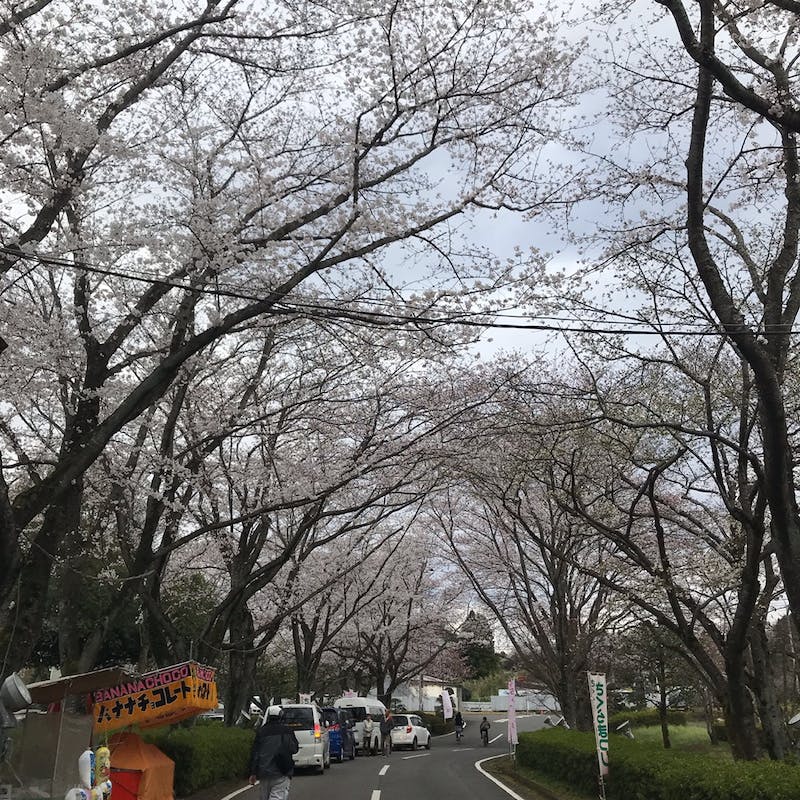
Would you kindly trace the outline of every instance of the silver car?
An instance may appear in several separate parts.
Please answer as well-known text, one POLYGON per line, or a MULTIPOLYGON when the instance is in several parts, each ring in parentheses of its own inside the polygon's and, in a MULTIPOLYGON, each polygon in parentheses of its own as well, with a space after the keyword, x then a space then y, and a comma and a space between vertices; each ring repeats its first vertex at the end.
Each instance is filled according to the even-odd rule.
POLYGON ((330 757, 329 734, 324 722, 322 711, 316 704, 286 704, 281 707, 283 711, 283 723, 293 730, 299 744, 299 751, 292 756, 296 767, 312 767, 320 774, 331 765, 330 757))

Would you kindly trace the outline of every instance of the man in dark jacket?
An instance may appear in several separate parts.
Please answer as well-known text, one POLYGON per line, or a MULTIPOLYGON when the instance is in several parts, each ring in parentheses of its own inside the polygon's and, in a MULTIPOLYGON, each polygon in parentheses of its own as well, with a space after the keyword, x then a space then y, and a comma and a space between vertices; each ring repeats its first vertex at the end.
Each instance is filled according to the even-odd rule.
POLYGON ((293 771, 293 754, 298 752, 299 744, 293 731, 282 723, 282 709, 278 706, 270 706, 267 710, 265 722, 257 732, 251 751, 249 784, 254 785, 257 779, 260 783, 260 800, 287 800, 293 771))

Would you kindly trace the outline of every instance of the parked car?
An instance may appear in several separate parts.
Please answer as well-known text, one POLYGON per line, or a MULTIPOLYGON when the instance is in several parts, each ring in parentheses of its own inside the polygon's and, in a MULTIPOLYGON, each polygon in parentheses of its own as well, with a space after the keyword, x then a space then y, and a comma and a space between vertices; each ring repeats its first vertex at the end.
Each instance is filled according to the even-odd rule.
POLYGON ((415 714, 393 714, 394 727, 391 732, 391 742, 393 748, 406 747, 415 750, 419 747, 431 748, 431 734, 421 717, 415 714))
POLYGON ((324 723, 323 713, 319 706, 313 704, 286 704, 282 706, 283 714, 283 722, 294 731, 299 744, 299 751, 292 756, 296 767, 313 767, 319 774, 323 773, 324 769, 330 767, 330 742, 328 730, 324 723))
POLYGON ((377 753, 380 747, 380 737, 379 726, 380 720, 384 718, 386 711, 384 704, 375 698, 359 697, 343 697, 334 701, 334 707, 348 709, 355 723, 354 729, 356 748, 362 754, 377 753), (363 732, 363 724, 367 714, 371 716, 374 723, 373 733, 370 741, 364 741, 363 732))
POLYGON ((322 710, 324 723, 327 727, 330 741, 330 757, 341 763, 345 758, 352 760, 356 754, 356 750, 354 730, 354 722, 349 710, 332 707, 324 707, 322 710))
POLYGON ((224 721, 224 704, 219 703, 216 709, 210 709, 201 713, 198 718, 200 720, 217 721, 221 722, 224 721))

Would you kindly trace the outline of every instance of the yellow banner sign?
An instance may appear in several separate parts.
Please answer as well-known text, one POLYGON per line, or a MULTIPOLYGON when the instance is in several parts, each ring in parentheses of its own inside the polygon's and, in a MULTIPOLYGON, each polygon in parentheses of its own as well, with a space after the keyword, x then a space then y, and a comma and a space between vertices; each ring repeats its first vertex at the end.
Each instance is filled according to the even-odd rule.
POLYGON ((195 662, 186 662, 153 672, 111 688, 99 690, 93 693, 94 731, 98 733, 112 731, 131 726, 144 728, 170 724, 198 714, 205 710, 216 708, 218 703, 214 669, 200 665, 195 662))

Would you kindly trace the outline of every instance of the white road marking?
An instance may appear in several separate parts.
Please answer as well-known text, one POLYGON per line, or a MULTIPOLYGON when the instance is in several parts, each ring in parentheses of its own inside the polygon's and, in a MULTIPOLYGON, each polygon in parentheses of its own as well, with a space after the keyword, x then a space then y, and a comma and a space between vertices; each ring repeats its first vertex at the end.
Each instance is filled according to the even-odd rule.
POLYGON ((390 767, 388 764, 383 766, 379 772, 379 776, 384 776, 388 771, 390 767))
POLYGON ((220 800, 229 800, 239 794, 250 789, 254 787, 252 786, 248 785, 244 787, 236 790, 230 793, 220 800))
POLYGON ((505 756, 507 754, 503 754, 486 758, 474 763, 478 771, 494 783, 515 800, 525 800, 521 796, 516 793, 506 786, 500 781, 488 773, 482 768, 481 764, 485 763, 486 761, 505 756))
POLYGON ((488 741, 491 743, 493 743, 499 739, 503 737, 503 734, 499 734, 493 738, 488 741))
POLYGON ((402 757, 403 760, 407 760, 417 758, 423 757, 427 757, 431 754, 427 753, 417 753, 419 754, 410 755, 402 757))
POLYGON ((377 790, 373 790, 371 796, 371 800, 380 800, 381 792, 379 789, 375 789, 377 790))

